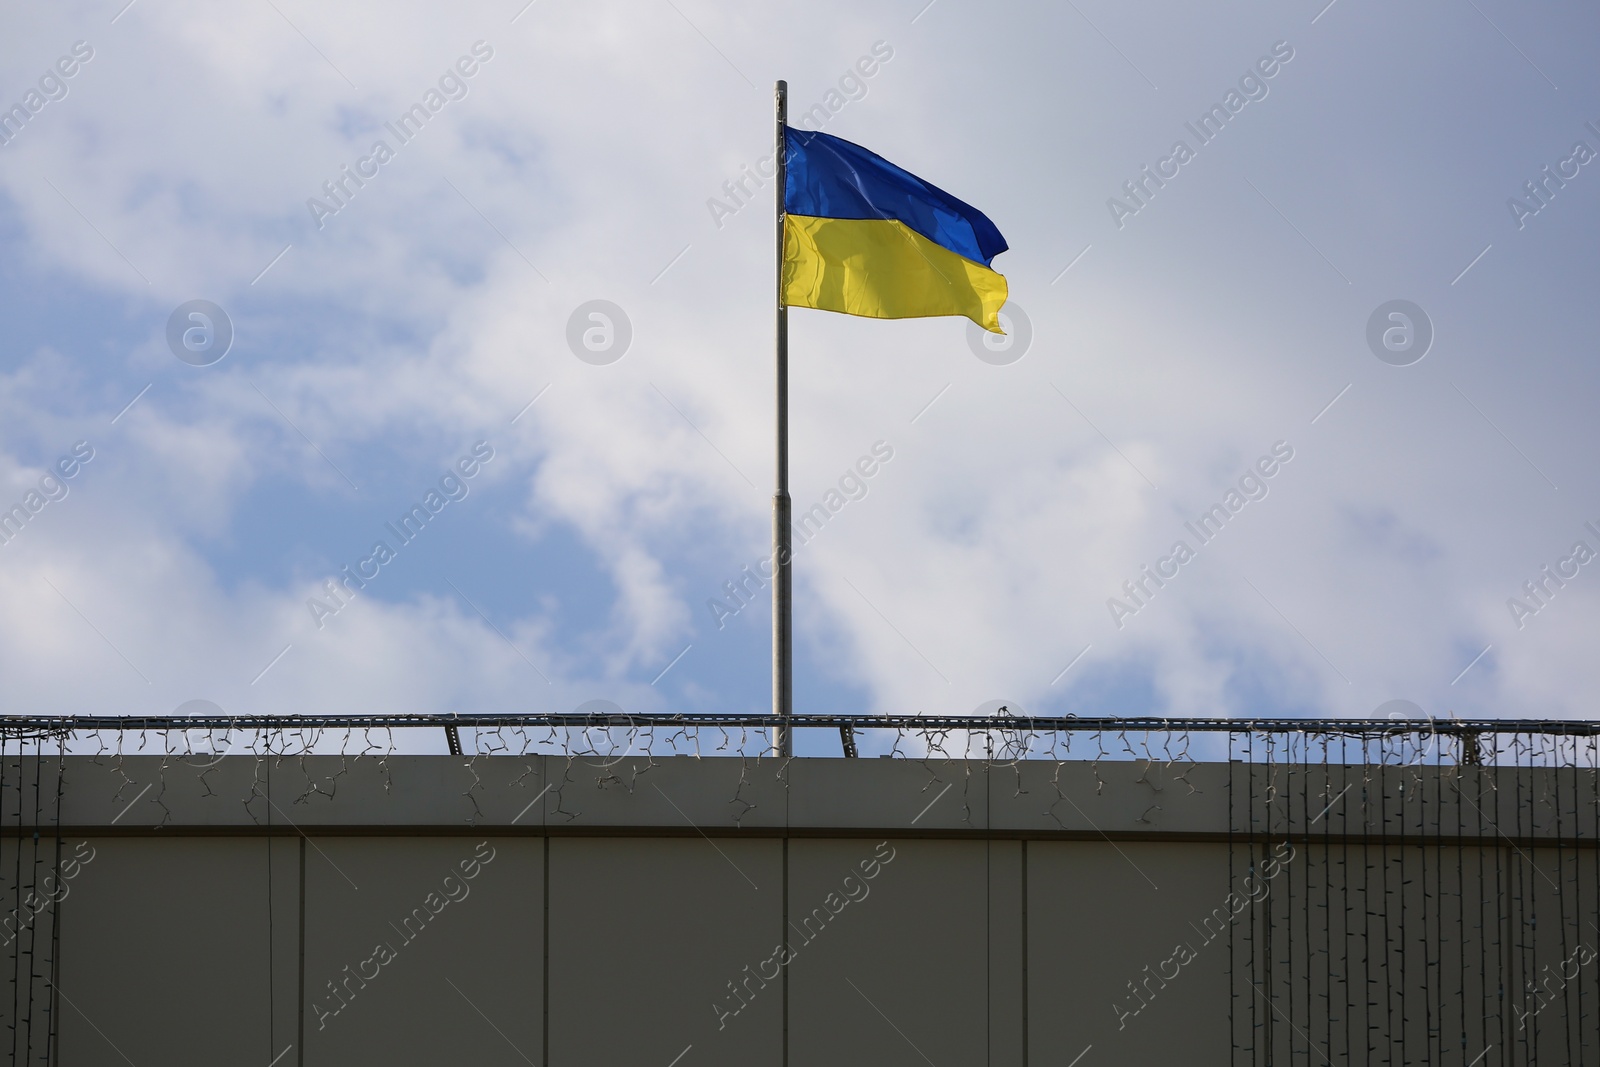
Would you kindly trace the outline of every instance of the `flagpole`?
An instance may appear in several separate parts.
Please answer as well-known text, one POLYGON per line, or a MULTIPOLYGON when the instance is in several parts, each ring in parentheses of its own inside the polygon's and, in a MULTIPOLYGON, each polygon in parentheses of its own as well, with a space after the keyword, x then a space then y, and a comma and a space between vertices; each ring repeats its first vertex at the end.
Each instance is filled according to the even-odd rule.
POLYGON ((791 503, 788 481, 788 344, 787 313, 783 285, 785 223, 787 82, 779 79, 775 84, 776 130, 775 324, 776 328, 776 485, 773 500, 773 634, 772 655, 773 713, 780 723, 773 728, 772 749, 774 756, 787 757, 793 756, 793 740, 788 721, 792 713, 792 588, 791 503))

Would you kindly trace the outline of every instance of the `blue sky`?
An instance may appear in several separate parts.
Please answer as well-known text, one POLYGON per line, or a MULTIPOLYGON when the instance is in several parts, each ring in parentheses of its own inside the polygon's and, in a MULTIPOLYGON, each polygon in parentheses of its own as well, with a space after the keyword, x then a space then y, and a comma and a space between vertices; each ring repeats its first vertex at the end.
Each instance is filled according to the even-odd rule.
POLYGON ((965 4, 464 3, 459 5, 86 3, 28 1, 9 12, 0 50, 0 105, 48 99, 0 152, 0 505, 10 509, 80 440, 95 454, 0 550, 0 667, 8 713, 164 713, 196 697, 242 712, 569 710, 592 698, 643 711, 751 711, 767 705, 768 608, 760 602, 719 625, 708 602, 766 549, 771 472, 771 192, 721 214, 722 186, 771 150, 771 82, 787 78, 794 111, 835 104, 825 129, 868 146, 988 212, 1012 245, 996 262, 1033 327, 1027 352, 1005 366, 976 359, 961 319, 883 322, 791 313, 795 510, 811 507, 879 441, 894 457, 797 557, 798 710, 962 713, 999 698, 1036 713, 1369 715, 1388 699, 1411 699, 1431 715, 1590 716, 1600 569, 1572 559, 1575 541, 1600 552, 1600 479, 1595 475, 1593 237, 1600 214, 1600 164, 1577 161, 1576 141, 1600 153, 1592 7, 1459 2, 965 4), (481 440, 495 456, 360 595, 318 626, 308 602, 481 440), (223 360, 196 368, 168 349, 168 316, 196 298, 222 306, 237 334, 223 360), (592 299, 621 306, 634 334, 621 360, 593 366, 568 348, 568 318, 592 299), (1435 334, 1424 358, 1397 367, 1368 347, 1368 318, 1394 299, 1420 306, 1435 334), (1205 545, 1185 529, 1282 442, 1293 454, 1205 545), (466 56, 474 71, 407 144, 385 130, 466 56), (394 154, 331 216, 306 205, 383 138, 394 154), (1188 128, 1275 55, 1219 134, 1203 145, 1188 128), (1135 604, 1123 590, 1182 539, 1195 556, 1135 604), (1123 191, 1183 139, 1194 155, 1138 204, 1123 191), (68 77, 50 74, 80 41, 94 53, 68 77), (846 77, 875 48, 892 54, 863 79, 846 77), (1557 588, 1544 566, 1578 570, 1557 588))

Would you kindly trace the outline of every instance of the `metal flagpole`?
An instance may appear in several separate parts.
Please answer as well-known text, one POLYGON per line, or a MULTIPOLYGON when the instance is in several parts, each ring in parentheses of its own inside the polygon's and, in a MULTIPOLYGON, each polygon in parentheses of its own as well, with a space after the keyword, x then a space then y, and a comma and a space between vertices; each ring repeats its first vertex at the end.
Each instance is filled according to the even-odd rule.
POLYGON ((776 226, 775 230, 776 298, 776 485, 773 500, 773 634, 772 657, 773 713, 781 722, 773 727, 772 750, 775 757, 793 756, 793 739, 788 720, 792 713, 792 634, 791 505, 788 481, 788 346, 787 313, 783 285, 785 221, 787 82, 779 79, 775 85, 776 109, 776 226))

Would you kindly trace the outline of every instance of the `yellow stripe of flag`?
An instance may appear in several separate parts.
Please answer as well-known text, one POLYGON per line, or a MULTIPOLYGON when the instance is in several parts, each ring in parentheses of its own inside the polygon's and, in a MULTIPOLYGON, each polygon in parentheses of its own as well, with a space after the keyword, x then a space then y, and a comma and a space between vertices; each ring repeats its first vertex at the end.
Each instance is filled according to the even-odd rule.
POLYGON ((898 220, 824 218, 786 213, 785 224, 783 287, 785 304, 861 316, 891 319, 961 314, 991 332, 1002 333, 997 314, 1007 298, 1007 282, 1001 274, 925 238, 898 220))

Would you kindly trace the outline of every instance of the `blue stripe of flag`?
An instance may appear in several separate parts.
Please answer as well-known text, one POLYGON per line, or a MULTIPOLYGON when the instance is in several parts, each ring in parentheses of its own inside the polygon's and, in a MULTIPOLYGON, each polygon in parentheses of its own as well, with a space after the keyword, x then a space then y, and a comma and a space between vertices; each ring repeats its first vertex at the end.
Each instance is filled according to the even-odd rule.
POLYGON ((989 266, 993 257, 1007 250, 1007 243, 990 219, 978 210, 877 155, 853 143, 831 135, 786 127, 786 167, 785 210, 789 213, 823 218, 896 220, 930 240, 966 258, 989 266))

